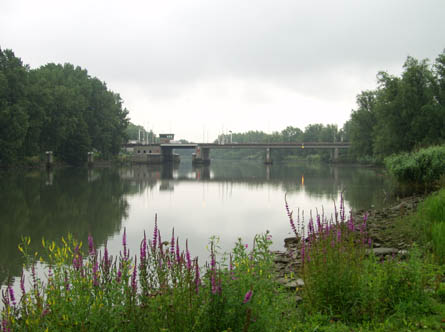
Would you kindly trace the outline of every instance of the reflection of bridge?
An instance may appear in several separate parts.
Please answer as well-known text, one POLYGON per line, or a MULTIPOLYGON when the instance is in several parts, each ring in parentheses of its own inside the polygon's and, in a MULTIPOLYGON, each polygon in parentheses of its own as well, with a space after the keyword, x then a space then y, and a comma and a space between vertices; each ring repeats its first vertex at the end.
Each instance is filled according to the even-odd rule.
POLYGON ((197 164, 210 164, 210 149, 265 149, 265 164, 272 164, 271 153, 271 149, 331 149, 333 152, 333 158, 335 161, 338 157, 339 149, 348 149, 351 145, 348 143, 340 142, 336 143, 328 142, 295 142, 293 143, 228 143, 224 144, 210 143, 189 143, 185 144, 179 143, 165 143, 150 145, 146 147, 160 147, 163 162, 168 162, 173 160, 173 149, 195 149, 195 153, 193 156, 193 162, 197 164))

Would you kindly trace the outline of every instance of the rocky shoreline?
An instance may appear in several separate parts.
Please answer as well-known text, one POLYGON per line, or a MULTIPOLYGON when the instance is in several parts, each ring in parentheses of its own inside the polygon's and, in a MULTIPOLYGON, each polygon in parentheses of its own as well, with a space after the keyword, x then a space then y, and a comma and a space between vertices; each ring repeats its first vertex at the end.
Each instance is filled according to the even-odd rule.
MULTIPOLYGON (((403 256, 407 253, 407 250, 412 244, 403 232, 399 229, 400 225, 395 222, 401 216, 409 215, 416 211, 418 204, 423 201, 426 196, 410 196, 400 200, 398 204, 391 207, 382 209, 365 211, 366 210, 353 211, 353 218, 357 221, 362 220, 366 212, 368 214, 367 225, 367 231, 373 245, 372 251, 378 257, 384 258, 388 256, 393 257, 394 255, 403 256)), ((291 290, 304 286, 304 282, 297 274, 301 266, 301 260, 299 246, 299 240, 295 237, 291 237, 284 240, 284 251, 273 251, 275 268, 275 273, 278 283, 291 290)))

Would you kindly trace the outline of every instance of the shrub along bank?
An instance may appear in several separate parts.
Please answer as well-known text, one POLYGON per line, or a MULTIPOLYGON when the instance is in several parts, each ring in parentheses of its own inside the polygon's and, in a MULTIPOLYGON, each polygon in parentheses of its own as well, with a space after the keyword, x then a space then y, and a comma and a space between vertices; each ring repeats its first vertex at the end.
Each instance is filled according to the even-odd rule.
POLYGON ((385 165, 389 172, 396 177, 397 181, 421 183, 429 184, 438 181, 445 175, 445 146, 432 146, 432 147, 421 149, 415 152, 396 154, 385 159, 385 165))

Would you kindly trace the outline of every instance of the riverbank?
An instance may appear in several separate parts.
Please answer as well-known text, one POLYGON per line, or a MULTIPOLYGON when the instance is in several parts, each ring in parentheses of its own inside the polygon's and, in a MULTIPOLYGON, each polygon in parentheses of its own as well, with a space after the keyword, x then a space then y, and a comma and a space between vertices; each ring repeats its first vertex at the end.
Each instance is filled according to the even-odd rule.
MULTIPOLYGON (((407 219, 416 213, 418 205, 431 195, 431 194, 419 194, 401 198, 397 203, 387 208, 352 211, 352 217, 357 222, 363 220, 365 215, 367 220, 367 230, 373 253, 378 257, 383 258, 397 255, 404 256, 418 237, 416 231, 407 219)), ((277 281, 286 288, 295 289, 304 284, 301 277, 298 273, 301 269, 302 262, 300 253, 301 243, 296 237, 289 237, 284 240, 284 250, 276 251, 273 252, 274 256, 275 272, 277 277, 277 281)))

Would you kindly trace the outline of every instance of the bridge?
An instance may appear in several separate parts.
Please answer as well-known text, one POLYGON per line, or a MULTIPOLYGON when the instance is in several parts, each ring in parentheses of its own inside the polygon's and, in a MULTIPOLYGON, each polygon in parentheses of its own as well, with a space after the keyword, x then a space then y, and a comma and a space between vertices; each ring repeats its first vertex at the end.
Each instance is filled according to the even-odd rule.
MULTIPOLYGON (((271 153, 271 149, 330 149, 333 153, 333 158, 335 161, 338 157, 339 149, 348 149, 351 145, 347 142, 307 142, 275 143, 226 143, 222 144, 214 143, 178 143, 171 142, 167 143, 144 145, 145 148, 150 151, 159 151, 162 162, 169 162, 173 161, 173 150, 178 149, 195 149, 195 152, 193 156, 193 164, 210 164, 210 149, 265 149, 265 164, 272 164, 271 153)), ((127 144, 126 147, 137 146, 135 145, 127 144)))

